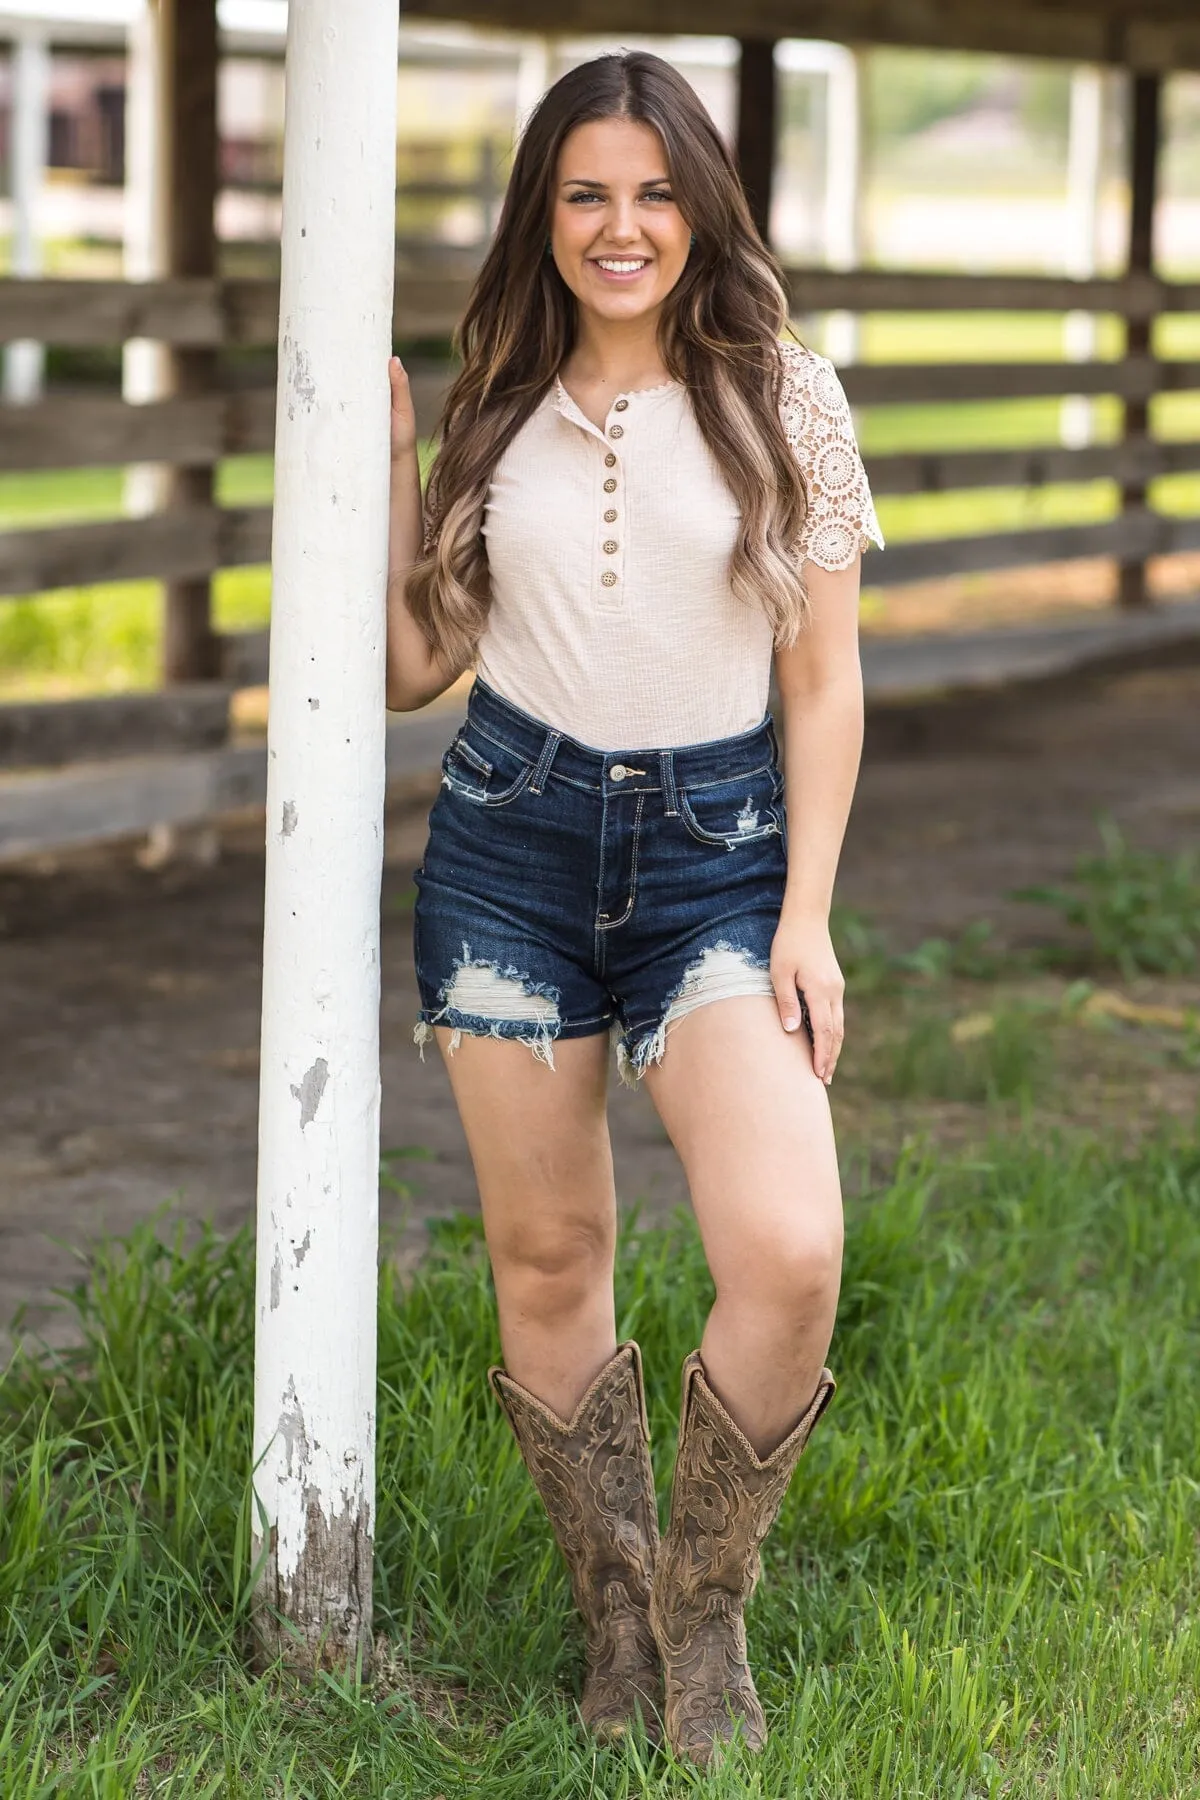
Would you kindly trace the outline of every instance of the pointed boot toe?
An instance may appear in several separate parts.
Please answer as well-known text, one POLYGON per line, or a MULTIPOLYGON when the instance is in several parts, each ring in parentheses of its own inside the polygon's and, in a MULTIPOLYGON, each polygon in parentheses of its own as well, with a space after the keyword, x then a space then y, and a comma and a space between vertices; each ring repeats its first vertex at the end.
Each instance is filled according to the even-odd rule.
POLYGON ((799 1457, 836 1387, 831 1373, 823 1369, 814 1398, 787 1438, 765 1460, 760 1458, 709 1386, 698 1351, 684 1362, 679 1441, 669 1523, 657 1560, 649 1616, 665 1674, 664 1734, 677 1756, 707 1767, 735 1740, 753 1752, 766 1744, 767 1726, 747 1660, 744 1609, 760 1575, 760 1546, 775 1519, 799 1457))

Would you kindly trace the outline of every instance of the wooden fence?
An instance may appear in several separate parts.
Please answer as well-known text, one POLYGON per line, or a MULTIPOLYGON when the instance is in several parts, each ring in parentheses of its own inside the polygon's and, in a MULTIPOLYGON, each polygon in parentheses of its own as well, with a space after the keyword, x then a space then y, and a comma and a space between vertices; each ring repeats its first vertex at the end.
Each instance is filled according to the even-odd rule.
MULTIPOLYGON (((1159 442, 1147 431, 1147 403, 1158 394, 1200 388, 1200 361, 1165 361, 1139 348, 1114 360, 858 365, 840 371, 850 401, 860 406, 985 401, 1074 395, 1113 396, 1121 403, 1125 429, 1115 443, 988 450, 897 453, 867 459, 874 492, 891 495, 1110 479, 1119 485, 1122 509, 1111 520, 900 543, 870 557, 869 581, 882 585, 1070 558, 1105 556, 1117 559, 1125 597, 1144 598, 1144 563, 1151 556, 1200 548, 1200 517, 1166 517, 1147 504, 1147 483, 1161 474, 1200 470, 1200 440, 1159 442)), ((203 470, 229 454, 271 451, 276 407, 273 386, 184 393, 138 406, 113 396, 50 397, 0 413, 0 472, 151 462, 203 470)), ((0 341, 31 337, 58 347, 113 347, 133 338, 153 338, 188 352, 275 345, 278 289, 266 281, 176 279, 158 282, 0 281, 0 341)), ((185 498, 152 515, 0 533, 0 598, 136 577, 201 582, 220 568, 265 562, 270 550, 270 509, 191 502, 185 498)), ((1146 274, 1082 281, 1055 278, 793 270, 788 275, 794 316, 828 312, 1080 311, 1122 317, 1133 345, 1150 342, 1149 326, 1160 314, 1200 312, 1200 283, 1169 283, 1146 274)), ((93 702, 75 703, 81 735, 51 726, 52 707, 26 708, 24 724, 0 725, 0 766, 125 753, 138 738, 134 715, 143 716, 147 747, 212 733, 211 709, 197 685, 170 707, 151 694, 118 708, 123 723, 110 744, 93 702)), ((405 341, 446 340, 467 296, 468 278, 398 272, 395 333, 405 341)), ((252 680, 265 675, 265 638, 258 634, 226 644, 220 680, 252 680)), ((419 420, 427 430, 435 419, 447 378, 441 369, 416 381, 419 420)))
MULTIPOLYGON (((898 453, 869 459, 876 494, 941 493, 972 488, 1113 479, 1131 499, 1112 521, 902 543, 870 559, 871 583, 886 584, 1074 557, 1115 556, 1128 565, 1161 553, 1200 548, 1200 518, 1171 518, 1153 511, 1142 498, 1147 481, 1161 474, 1200 470, 1200 440, 1165 443, 1139 431, 1110 444, 1001 450, 898 453)), ((129 405, 117 397, 50 397, 31 407, 5 409, 0 436, 0 472, 151 462, 200 467, 231 453, 270 452, 275 422, 272 388, 181 395, 150 404, 129 405)), ((0 282, 0 341, 30 336, 61 346, 110 346, 145 336, 187 349, 274 345, 278 290, 267 282, 183 280, 141 284, 44 280, 0 282)), ((0 535, 0 596, 120 579, 200 577, 222 567, 265 561, 269 553, 269 508, 185 507, 149 517, 13 531, 0 535)), ((794 270, 788 274, 795 314, 828 311, 1078 310, 1144 321, 1169 312, 1200 312, 1200 283, 1174 284, 1147 277, 1076 282, 1065 279, 794 270)), ((1112 396, 1140 412, 1156 394, 1200 388, 1200 361, 1168 361, 1143 352, 1109 361, 855 365, 841 371, 847 394, 855 405, 973 402, 1067 395, 1112 396)), ((401 277, 397 284, 396 333, 408 340, 446 338, 466 296, 466 279, 401 277)), ((426 427, 436 413, 443 382, 433 377, 422 382, 418 396, 426 427)))

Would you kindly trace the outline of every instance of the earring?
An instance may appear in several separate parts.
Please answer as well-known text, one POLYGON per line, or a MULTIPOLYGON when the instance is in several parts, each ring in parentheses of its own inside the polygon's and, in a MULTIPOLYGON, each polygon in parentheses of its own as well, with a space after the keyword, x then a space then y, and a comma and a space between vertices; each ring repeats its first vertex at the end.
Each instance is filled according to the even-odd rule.
POLYGON ((696 235, 693 231, 690 236, 690 247, 694 248, 696 244, 696 235))
POLYGON ((552 248, 551 239, 548 235, 545 240, 544 251, 544 256, 550 256, 552 253, 552 248))

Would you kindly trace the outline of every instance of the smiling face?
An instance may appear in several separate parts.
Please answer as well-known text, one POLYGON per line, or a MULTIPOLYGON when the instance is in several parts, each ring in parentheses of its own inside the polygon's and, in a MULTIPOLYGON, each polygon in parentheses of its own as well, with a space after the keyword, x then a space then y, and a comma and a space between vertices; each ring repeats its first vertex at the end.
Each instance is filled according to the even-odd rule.
POLYGON ((657 313, 682 274, 689 254, 690 228, 674 201, 665 150, 658 134, 649 126, 620 116, 581 124, 566 137, 560 153, 550 232, 553 256, 560 276, 582 306, 608 322, 629 322, 657 313))

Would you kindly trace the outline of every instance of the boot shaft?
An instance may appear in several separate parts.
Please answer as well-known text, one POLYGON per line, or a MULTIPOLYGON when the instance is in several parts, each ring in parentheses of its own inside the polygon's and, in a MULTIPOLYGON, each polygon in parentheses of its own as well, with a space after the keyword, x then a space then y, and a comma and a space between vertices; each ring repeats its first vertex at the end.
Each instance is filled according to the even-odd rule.
POLYGON ((488 1376, 508 1419, 570 1571, 577 1604, 590 1626, 608 1583, 622 1582, 631 1596, 647 1604, 659 1536, 658 1517, 648 1447, 649 1434, 639 1346, 631 1340, 623 1344, 590 1385, 569 1420, 564 1420, 498 1366, 488 1376))
POLYGON ((662 1553, 670 1558, 674 1581, 683 1592, 720 1591, 743 1603, 758 1580, 760 1546, 775 1520, 797 1464, 815 1426, 834 1395, 836 1384, 828 1368, 823 1370, 815 1393, 795 1427, 768 1457, 761 1460, 708 1383, 699 1352, 694 1352, 683 1365, 679 1437, 669 1525, 662 1553))

